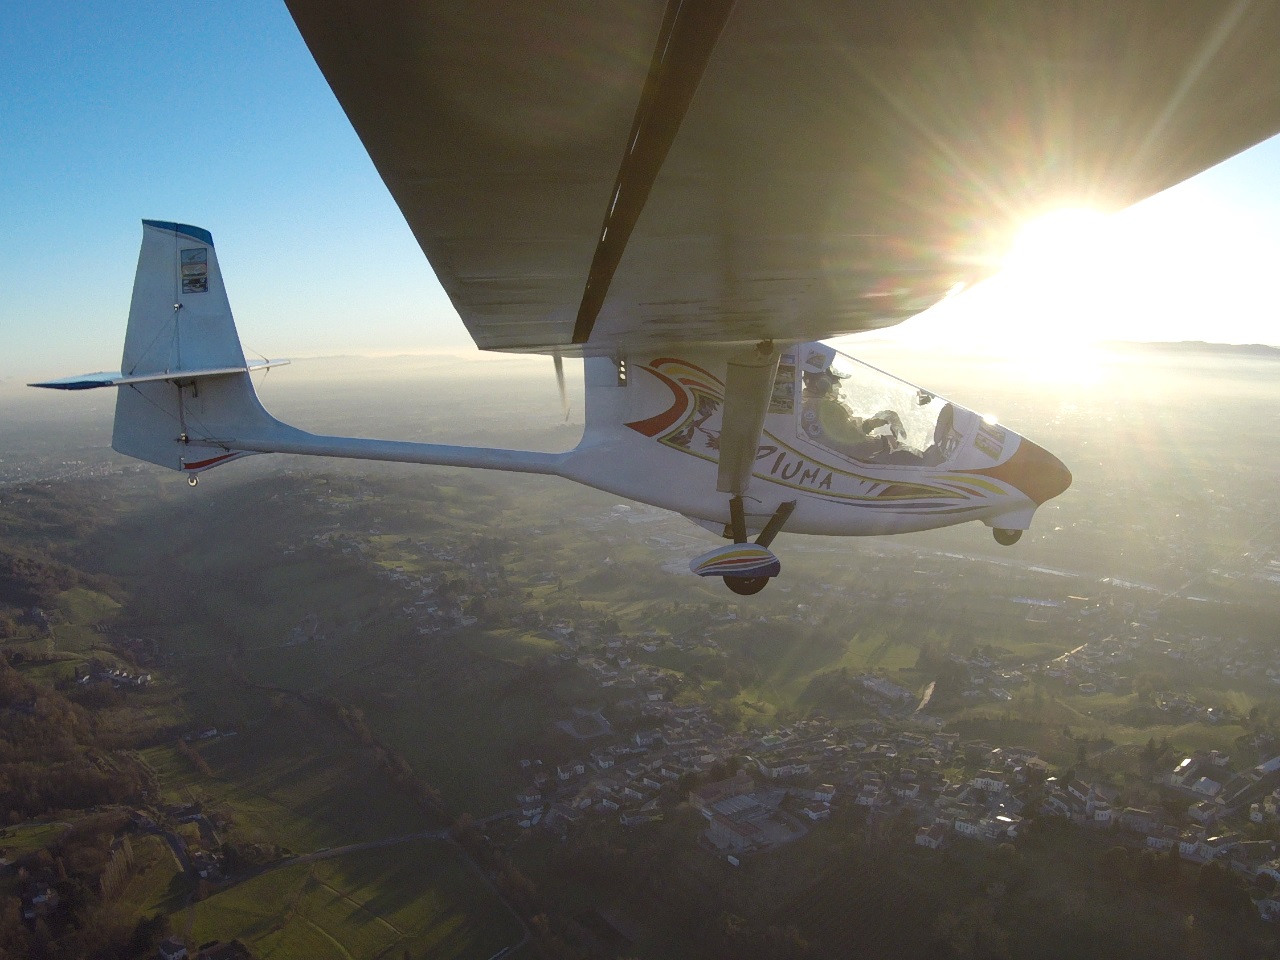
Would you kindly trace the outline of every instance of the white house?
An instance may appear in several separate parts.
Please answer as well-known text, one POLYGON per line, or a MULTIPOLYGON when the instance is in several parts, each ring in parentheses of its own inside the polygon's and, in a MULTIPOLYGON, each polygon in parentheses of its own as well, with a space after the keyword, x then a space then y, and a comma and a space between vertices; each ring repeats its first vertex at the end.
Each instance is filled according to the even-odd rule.
POLYGON ((970 782, 974 786, 988 792, 998 793, 1005 791, 1006 785, 1004 774, 989 770, 983 770, 970 782))
POLYGON ((831 809, 828 803, 815 803, 804 806, 803 812, 808 819, 814 822, 828 819, 831 814, 831 809))
POLYGON ((930 849, 939 849, 945 842, 947 832, 944 826, 940 824, 934 824, 927 827, 920 827, 915 836, 915 843, 930 849))

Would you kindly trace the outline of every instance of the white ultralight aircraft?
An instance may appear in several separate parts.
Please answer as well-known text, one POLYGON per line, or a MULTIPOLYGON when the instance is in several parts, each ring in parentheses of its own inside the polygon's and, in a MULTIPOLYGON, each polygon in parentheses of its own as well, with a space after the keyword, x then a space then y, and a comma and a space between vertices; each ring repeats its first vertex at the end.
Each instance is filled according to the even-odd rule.
POLYGON ((71 390, 111 386, 119 387, 112 444, 117 452, 187 473, 193 486, 198 474, 249 454, 276 452, 483 468, 556 475, 680 513, 735 541, 694 560, 692 570, 703 576, 721 576, 736 593, 757 593, 781 568, 769 545, 784 524, 789 532, 832 535, 875 535, 922 530, 973 520, 985 521, 1002 543, 1014 543, 1040 504, 1067 489, 1071 477, 1060 461, 1032 442, 955 404, 854 360, 819 342, 785 345, 762 343, 742 349, 688 349, 633 355, 626 360, 586 358, 586 430, 578 447, 560 454, 313 435, 274 419, 259 403, 249 374, 287 361, 245 362, 210 233, 195 226, 147 220, 144 231, 120 373, 99 373, 33 385, 71 390))
POLYGON ((690 564, 742 594, 758 592, 781 568, 769 547, 778 532, 875 536, 982 520, 1005 545, 1016 541, 1040 505, 1069 486, 1064 464, 1036 444, 949 401, 839 354, 821 340, 895 324, 996 269, 1016 225, 1058 203, 1114 208, 1147 196, 1280 131, 1279 1, 1185 3, 1171 20, 1164 0, 1133 0, 1119 17, 1108 4, 1063 5, 1055 0, 937 5, 753 0, 490 0, 469 4, 371 4, 347 0, 287 0, 295 22, 472 336, 484 348, 585 357, 586 427, 577 449, 555 454, 313 435, 273 419, 256 399, 251 374, 239 343, 210 232, 184 224, 146 220, 121 370, 35 385, 62 389, 119 388, 112 447, 122 453, 195 476, 248 454, 277 452, 554 474, 682 514, 731 541, 690 564))

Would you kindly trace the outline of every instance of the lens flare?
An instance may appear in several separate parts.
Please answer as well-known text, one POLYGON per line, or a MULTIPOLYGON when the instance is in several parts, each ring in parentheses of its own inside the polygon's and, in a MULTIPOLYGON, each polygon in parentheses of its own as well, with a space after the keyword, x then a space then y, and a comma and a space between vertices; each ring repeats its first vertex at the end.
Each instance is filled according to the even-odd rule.
POLYGON ((1098 211, 1085 208, 1065 208, 1048 213, 1027 224, 1018 234, 1004 262, 1005 271, 1055 272, 1077 266, 1097 255, 1099 241, 1106 232, 1110 218, 1098 211))

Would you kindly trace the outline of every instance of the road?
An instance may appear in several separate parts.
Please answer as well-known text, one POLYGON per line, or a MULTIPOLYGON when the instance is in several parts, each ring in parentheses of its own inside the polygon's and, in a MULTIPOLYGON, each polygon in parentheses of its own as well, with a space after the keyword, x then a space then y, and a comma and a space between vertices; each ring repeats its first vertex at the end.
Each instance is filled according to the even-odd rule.
POLYGON ((336 847, 326 848, 307 854, 296 855, 278 860, 263 866, 259 872, 305 863, 309 863, 371 849, 375 849, 418 840, 444 840, 448 838, 448 830, 427 831, 336 847))

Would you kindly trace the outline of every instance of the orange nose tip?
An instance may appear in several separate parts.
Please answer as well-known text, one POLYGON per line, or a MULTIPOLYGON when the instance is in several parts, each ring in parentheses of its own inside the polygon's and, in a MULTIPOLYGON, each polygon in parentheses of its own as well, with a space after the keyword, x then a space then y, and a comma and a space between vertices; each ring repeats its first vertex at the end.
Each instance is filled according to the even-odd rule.
POLYGON ((1072 479, 1070 471, 1057 457, 1038 445, 1026 439, 1022 439, 1017 450, 1004 466, 1009 472, 1004 479, 1022 492, 1038 506, 1069 489, 1072 479))
POLYGON ((991 468, 974 471, 997 479, 1016 488, 1038 506, 1067 490, 1072 481, 1071 473, 1057 457, 1038 445, 1022 437, 1017 448, 1008 461, 991 468))

